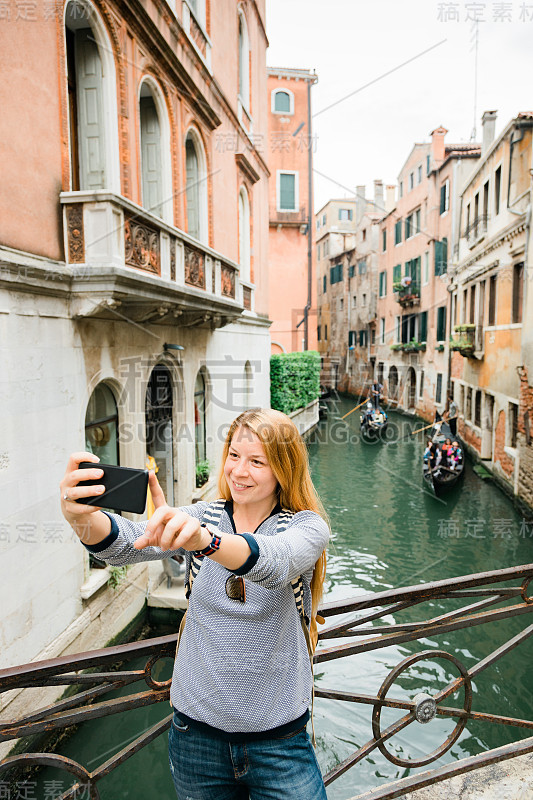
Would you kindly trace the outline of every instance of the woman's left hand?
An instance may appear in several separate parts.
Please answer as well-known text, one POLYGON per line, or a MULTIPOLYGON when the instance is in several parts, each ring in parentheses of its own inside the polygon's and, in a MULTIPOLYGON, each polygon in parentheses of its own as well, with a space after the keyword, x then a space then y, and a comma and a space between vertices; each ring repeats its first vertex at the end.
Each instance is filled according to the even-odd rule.
POLYGON ((208 546, 212 537, 208 530, 202 527, 199 520, 176 508, 168 506, 165 501, 164 494, 154 473, 149 473, 150 489, 156 510, 148 522, 145 532, 133 545, 135 549, 140 550, 148 546, 155 546, 163 550, 175 550, 182 548, 188 551, 194 551, 201 550, 208 546))

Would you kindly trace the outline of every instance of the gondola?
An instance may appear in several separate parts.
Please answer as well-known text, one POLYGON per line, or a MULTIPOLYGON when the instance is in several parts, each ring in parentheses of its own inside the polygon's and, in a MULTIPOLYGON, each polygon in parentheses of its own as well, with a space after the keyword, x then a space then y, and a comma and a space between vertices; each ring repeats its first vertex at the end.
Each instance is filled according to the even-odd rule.
POLYGON ((425 482, 434 494, 438 496, 457 484, 464 472, 464 451, 461 440, 456 436, 453 435, 449 426, 438 414, 436 420, 432 429, 430 438, 435 445, 438 452, 447 438, 459 443, 461 450, 461 457, 453 469, 441 463, 436 463, 432 468, 428 461, 424 460, 423 465, 423 476, 425 482))
POLYGON ((360 429, 362 438, 366 441, 371 442, 381 440, 388 426, 388 421, 386 413, 379 406, 376 410, 370 400, 366 405, 364 410, 360 417, 360 429), (376 415, 380 415, 381 421, 375 419, 376 415))

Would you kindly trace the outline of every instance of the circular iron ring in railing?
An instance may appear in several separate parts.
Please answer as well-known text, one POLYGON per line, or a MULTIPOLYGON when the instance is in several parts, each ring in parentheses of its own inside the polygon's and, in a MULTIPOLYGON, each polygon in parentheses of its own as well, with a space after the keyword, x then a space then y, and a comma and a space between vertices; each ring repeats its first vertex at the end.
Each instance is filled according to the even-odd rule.
POLYGON ((90 800, 100 800, 100 796, 95 782, 91 780, 90 773, 80 764, 66 757, 54 754, 46 753, 25 753, 20 755, 6 758, 0 764, 0 772, 13 767, 24 767, 43 766, 56 768, 65 770, 78 779, 78 783, 88 788, 90 795, 90 800))
MULTIPOLYGON (((438 758, 448 751, 458 738, 466 726, 467 716, 461 717, 454 729, 441 746, 436 749, 423 758, 411 760, 399 758, 388 751, 385 744, 381 739, 381 705, 374 705, 372 716, 372 724, 373 736, 377 741, 380 752, 390 761, 396 765, 407 767, 419 767, 430 763, 438 758)), ((472 695, 471 682, 466 669, 458 659, 444 651, 434 651, 428 650, 406 658, 397 665, 389 674, 382 684, 377 694, 379 700, 385 700, 388 691, 402 672, 413 664, 422 660, 439 658, 451 661, 460 672, 465 691, 464 704, 464 710, 469 714, 472 704, 472 695)), ((427 722, 435 716, 438 697, 433 699, 436 708, 432 708, 431 697, 418 695, 413 703, 413 721, 427 722)))
POLYGON ((172 678, 163 682, 157 681, 152 675, 152 671, 155 664, 163 658, 172 658, 172 656, 167 654, 155 654, 150 657, 146 664, 144 677, 147 684, 151 689, 158 691, 169 689, 171 684, 172 678))
POLYGON ((524 581, 521 586, 521 596, 526 604, 533 604, 533 597, 527 596, 527 590, 530 583, 533 579, 532 577, 527 577, 524 581))

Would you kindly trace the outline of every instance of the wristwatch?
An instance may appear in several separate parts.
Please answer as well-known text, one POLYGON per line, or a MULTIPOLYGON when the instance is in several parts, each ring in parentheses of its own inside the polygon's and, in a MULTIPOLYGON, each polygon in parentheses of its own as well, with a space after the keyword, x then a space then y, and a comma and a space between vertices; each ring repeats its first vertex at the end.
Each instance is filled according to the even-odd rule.
POLYGON ((216 552, 220 548, 221 542, 221 537, 217 529, 212 527, 208 524, 202 524, 201 527, 205 528, 212 536, 211 541, 208 546, 201 550, 194 552, 198 556, 208 556, 216 552))

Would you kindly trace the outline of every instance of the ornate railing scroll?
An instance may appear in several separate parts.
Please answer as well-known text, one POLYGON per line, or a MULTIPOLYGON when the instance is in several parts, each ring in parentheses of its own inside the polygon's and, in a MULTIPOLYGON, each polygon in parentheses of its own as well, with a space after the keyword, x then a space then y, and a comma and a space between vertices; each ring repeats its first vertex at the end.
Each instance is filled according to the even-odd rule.
MULTIPOLYGON (((528 624, 491 653, 467 668, 454 654, 441 649, 420 649, 394 666, 374 696, 316 687, 316 696, 372 706, 371 737, 368 741, 325 776, 326 786, 377 749, 393 764, 412 768, 429 764, 447 752, 471 719, 533 731, 533 721, 500 716, 473 707, 472 681, 486 669, 513 650, 533 633, 533 624, 528 624), (392 737, 412 724, 429 724, 438 717, 457 720, 454 729, 436 749, 419 759, 403 759, 386 749, 392 737), (441 659, 454 669, 454 678, 443 688, 407 699, 394 697, 393 686, 400 676, 416 662, 441 659), (383 730, 382 709, 398 709, 399 718, 383 730), (459 708, 445 704, 458 690, 462 690, 463 702, 459 708)), ((325 604, 320 611, 327 621, 341 614, 341 619, 321 631, 319 648, 313 657, 316 664, 357 654, 520 616, 533 611, 533 597, 528 594, 533 568, 532 564, 359 596, 353 599, 325 604), (424 615, 422 604, 439 600, 442 604, 450 601, 454 607, 444 613, 424 615), (418 621, 400 621, 401 614, 411 609, 421 613, 418 621), (356 641, 333 645, 334 639, 356 639, 356 641)), ((0 722, 0 742, 7 742, 35 734, 56 731, 81 722, 168 700, 170 681, 157 681, 154 668, 159 660, 174 657, 177 634, 16 667, 0 671, 0 693, 28 687, 64 687, 72 685, 82 689, 79 693, 37 710, 21 718, 0 722), (132 687, 131 695, 105 700, 105 694, 143 679, 147 688, 132 687), (142 669, 115 669, 116 665, 140 657, 147 659, 142 669)), ((83 786, 91 800, 99 800, 98 781, 170 727, 170 713, 91 772, 73 760, 54 753, 29 752, 9 757, 0 762, 0 780, 13 769, 21 770, 38 765, 58 767, 71 774, 76 782, 54 800, 74 800, 83 786)), ((356 800, 387 800, 455 775, 524 753, 533 752, 533 736, 464 760, 419 773, 363 794, 356 800)))
MULTIPOLYGON (((500 716, 473 708, 472 680, 533 634, 533 624, 529 624, 489 654, 467 669, 454 654, 438 649, 425 649, 402 660, 390 672, 374 696, 353 693, 320 687, 315 689, 315 696, 372 706, 371 738, 325 776, 325 785, 329 784, 377 749, 393 764, 410 768, 427 765, 444 755, 458 739, 468 722, 472 720, 533 730, 533 721, 500 716), (387 750, 387 741, 413 723, 427 724, 437 717, 457 719, 456 726, 439 747, 420 759, 401 758, 387 750), (411 665, 424 660, 445 660, 459 674, 443 688, 431 694, 421 692, 408 700, 396 698, 389 693, 395 682, 411 665), (400 718, 383 729, 380 722, 383 708, 398 709, 400 718), (462 708, 445 706, 445 701, 461 688, 464 694, 462 708)), ((421 639, 434 638, 442 634, 486 624, 533 612, 533 598, 528 595, 529 584, 533 577, 533 564, 521 566, 356 597, 352 601, 336 602, 324 605, 320 612, 327 621, 334 616, 350 614, 349 618, 328 626, 319 635, 322 645, 337 638, 357 638, 358 642, 320 648, 315 655, 315 664, 421 639), (397 621, 402 612, 415 608, 422 612, 422 603, 434 601, 462 601, 461 607, 426 619, 421 612, 419 622, 405 622, 397 621), (395 617, 392 625, 379 623, 391 616, 395 617), (520 585, 508 586, 509 581, 516 581, 520 585)), ((496 750, 488 751, 473 758, 410 777, 360 795, 356 800, 385 800, 403 794, 463 772, 533 750, 533 738, 528 738, 496 750)))
MULTIPOLYGON (((24 737, 55 731, 91 719, 99 718, 147 705, 169 700, 170 680, 160 683, 154 676, 154 668, 160 659, 174 657, 177 634, 171 635, 85 653, 20 666, 0 671, 0 693, 15 689, 33 687, 70 686, 90 687, 73 696, 58 701, 20 719, 0 723, 0 743, 24 737), (145 680, 146 690, 136 692, 125 697, 102 699, 105 694, 140 680, 145 680), (144 667, 138 670, 111 671, 112 664, 141 657, 147 658, 144 667), (90 669, 96 670, 88 673, 81 672, 90 669)), ((54 753, 26 753, 9 757, 0 762, 0 780, 6 771, 39 765, 59 768, 73 775, 78 781, 54 800, 75 800, 81 791, 87 791, 91 800, 99 800, 98 781, 170 727, 171 713, 94 770, 89 771, 79 763, 54 753)))

